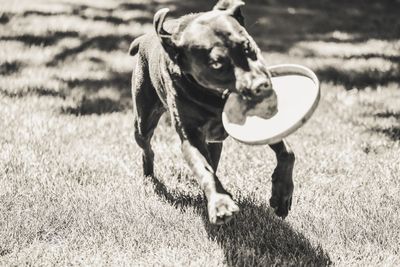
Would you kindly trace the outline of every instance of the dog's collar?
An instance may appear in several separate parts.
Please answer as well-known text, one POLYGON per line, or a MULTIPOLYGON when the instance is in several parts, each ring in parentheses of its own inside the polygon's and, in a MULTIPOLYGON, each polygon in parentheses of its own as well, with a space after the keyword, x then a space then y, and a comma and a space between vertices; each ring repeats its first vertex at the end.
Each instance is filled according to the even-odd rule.
POLYGON ((182 76, 190 83, 195 84, 201 88, 205 89, 207 93, 208 93, 215 96, 219 97, 223 100, 226 100, 230 93, 231 93, 229 89, 217 88, 222 91, 222 93, 218 92, 219 93, 211 91, 213 90, 208 90, 204 87, 203 87, 197 83, 195 79, 194 79, 192 75, 182 72, 182 76))

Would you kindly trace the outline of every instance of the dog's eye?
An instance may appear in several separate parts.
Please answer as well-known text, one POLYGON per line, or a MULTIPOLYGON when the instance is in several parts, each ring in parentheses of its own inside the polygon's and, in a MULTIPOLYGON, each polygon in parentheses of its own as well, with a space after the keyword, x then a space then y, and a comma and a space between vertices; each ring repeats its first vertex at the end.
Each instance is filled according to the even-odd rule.
POLYGON ((218 61, 214 61, 210 63, 210 67, 213 69, 218 70, 222 68, 223 66, 224 65, 220 62, 218 61))

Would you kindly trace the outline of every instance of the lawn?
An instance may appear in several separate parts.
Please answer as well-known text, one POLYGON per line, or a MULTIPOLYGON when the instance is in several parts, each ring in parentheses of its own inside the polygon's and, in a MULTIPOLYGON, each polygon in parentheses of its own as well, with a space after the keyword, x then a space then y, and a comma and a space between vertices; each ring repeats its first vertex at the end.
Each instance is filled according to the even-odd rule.
POLYGON ((52 266, 56 265, 127 266, 249 266, 290 265, 391 266, 400 265, 400 87, 400 24, 398 18, 400 2, 395 0, 375 1, 358 0, 344 1, 249 0, 243 11, 247 19, 248 29, 262 49, 268 64, 297 63, 313 69, 321 80, 322 98, 316 113, 306 125, 287 139, 296 154, 294 175, 295 187, 292 210, 285 220, 278 219, 269 207, 271 175, 276 162, 273 152, 267 147, 245 146, 228 138, 225 144, 218 174, 242 210, 229 225, 213 226, 208 224, 202 193, 181 155, 179 139, 170 126, 168 118, 163 118, 153 138, 156 177, 152 180, 141 175, 140 152, 134 141, 130 88, 131 69, 135 61, 127 53, 130 42, 136 37, 153 29, 151 24, 154 12, 162 7, 170 7, 173 16, 210 8, 215 1, 141 0, 122 1, 46 0, 2 0, 0 10, 0 266, 52 266))

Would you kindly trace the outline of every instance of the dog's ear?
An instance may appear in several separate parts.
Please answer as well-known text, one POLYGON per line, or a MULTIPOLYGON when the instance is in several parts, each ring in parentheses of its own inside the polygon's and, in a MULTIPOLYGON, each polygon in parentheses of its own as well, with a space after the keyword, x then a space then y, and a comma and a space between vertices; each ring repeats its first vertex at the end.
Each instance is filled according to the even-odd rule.
POLYGON ((156 33, 163 47, 173 60, 174 59, 175 59, 178 53, 178 47, 175 42, 173 38, 173 35, 165 30, 163 26, 166 17, 169 11, 169 9, 167 8, 163 8, 156 12, 155 16, 154 14, 153 24, 155 28, 156 33))
POLYGON ((163 23, 164 25, 165 19, 169 11, 169 9, 167 8, 163 8, 156 12, 153 19, 153 25, 155 28, 157 35, 160 39, 162 42, 167 41, 167 42, 171 39, 172 35, 164 30, 163 23))
POLYGON ((246 4, 243 1, 239 0, 219 0, 213 9, 216 10, 224 10, 226 11, 232 16, 243 26, 244 26, 244 18, 241 11, 240 7, 246 4))

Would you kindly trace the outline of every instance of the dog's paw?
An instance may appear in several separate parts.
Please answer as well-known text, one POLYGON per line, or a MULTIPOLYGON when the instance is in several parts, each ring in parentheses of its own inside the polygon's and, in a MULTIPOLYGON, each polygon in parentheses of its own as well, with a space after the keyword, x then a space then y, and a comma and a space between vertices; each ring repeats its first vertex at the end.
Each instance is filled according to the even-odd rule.
POLYGON ((272 195, 270 199, 270 205, 273 209, 276 215, 284 219, 286 218, 291 208, 292 202, 293 184, 291 183, 287 184, 281 183, 273 183, 272 190, 272 195))
POLYGON ((210 223, 215 224, 223 224, 229 222, 231 219, 233 214, 238 212, 239 208, 229 195, 226 194, 216 193, 212 195, 211 195, 208 201, 208 212, 210 223))

